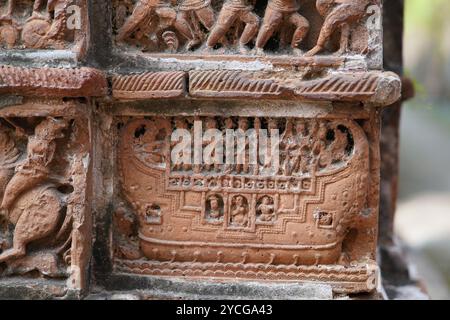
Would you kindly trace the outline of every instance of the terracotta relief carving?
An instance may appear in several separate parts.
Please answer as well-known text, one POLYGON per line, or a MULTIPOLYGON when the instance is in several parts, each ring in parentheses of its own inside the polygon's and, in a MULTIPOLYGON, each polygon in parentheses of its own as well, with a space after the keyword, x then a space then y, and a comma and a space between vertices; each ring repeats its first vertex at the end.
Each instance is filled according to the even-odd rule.
MULTIPOLYGON (((303 55, 306 49, 309 57, 326 49, 329 42, 333 42, 331 48, 338 46, 337 54, 343 54, 351 49, 352 32, 361 33, 360 28, 354 25, 364 26, 368 6, 372 4, 379 5, 378 0, 307 0, 303 1, 293 0, 191 0, 148 0, 128 1, 114 0, 115 17, 116 41, 121 44, 127 43, 140 48, 145 52, 188 53, 199 53, 208 55, 221 54, 242 54, 259 55, 279 53, 280 54, 303 55), (337 42, 333 35, 341 30, 341 39, 337 42)), ((368 35, 360 34, 359 39, 368 35)), ((363 52, 353 52, 359 55, 363 52)))
POLYGON ((31 274, 37 272, 44 276, 58 278, 69 277, 71 273, 73 244, 72 227, 84 213, 83 193, 86 192, 86 164, 88 136, 86 130, 80 127, 76 120, 50 117, 44 118, 31 118, 0 118, 0 166, 1 225, 0 236, 2 244, 0 254, 0 268, 2 276, 18 274, 31 274))
POLYGON ((31 49, 70 49, 73 45, 80 44, 85 38, 84 34, 87 30, 80 21, 85 9, 85 2, 76 0, 49 0, 45 1, 41 0, 7 0, 5 4, 0 8, 0 46, 9 49, 20 49, 24 48, 31 49))
POLYGON ((323 25, 316 45, 312 50, 307 53, 308 57, 314 55, 324 50, 327 43, 335 32, 337 32, 340 28, 341 36, 339 50, 335 53, 339 55, 345 53, 349 47, 349 41, 351 28, 351 24, 360 21, 367 13, 367 8, 371 2, 370 0, 345 0, 341 1, 327 0, 317 0, 316 6, 319 13, 325 20, 323 25))
POLYGON ((270 72, 256 72, 229 70, 203 70, 186 73, 182 71, 170 72, 153 72, 131 75, 115 75, 112 80, 113 97, 122 100, 131 100, 190 97, 195 98, 216 98, 239 99, 243 98, 286 99, 292 99, 310 101, 340 101, 349 102, 354 101, 367 103, 372 105, 383 106, 394 102, 400 97, 401 81, 394 73, 373 71, 369 72, 338 72, 311 79, 304 77, 303 73, 293 73, 285 72, 278 74, 270 72))
POLYGON ((28 68, 0 65, 0 94, 10 94, 28 96, 65 97, 104 96, 107 92, 107 82, 105 76, 101 71, 90 68, 75 68, 71 69, 59 68, 28 68))
MULTIPOLYGON (((119 238, 127 233, 128 248, 132 239, 132 254, 123 254, 123 240, 115 241, 121 253, 116 255, 116 265, 119 270, 135 273, 162 275, 188 274, 192 276, 215 275, 248 278, 254 272, 262 279, 275 279, 271 265, 276 267, 278 280, 302 277, 304 267, 311 266, 311 276, 316 272, 321 273, 319 265, 345 265, 346 248, 343 244, 350 229, 355 227, 355 220, 368 207, 369 185, 369 144, 365 133, 358 123, 350 120, 287 119, 234 117, 226 118, 218 117, 172 118, 150 117, 145 119, 119 120, 120 136, 118 159, 121 193, 126 202, 121 204, 121 216, 127 215, 127 225, 133 225, 134 233, 115 228, 119 238), (192 141, 171 140, 171 133, 178 129, 191 133, 200 122, 204 132, 213 128, 223 133, 231 129, 260 129, 282 128, 280 139, 280 167, 275 173, 266 174, 267 159, 263 156, 256 165, 248 165, 250 146, 246 143, 245 164, 192 164, 194 153, 184 163, 172 164, 170 155, 180 142, 191 146, 192 141)), ((329 277, 337 282, 351 274, 340 273, 329 277)), ((372 276, 368 273, 362 276, 366 281, 372 276)), ((362 257, 360 263, 368 262, 362 257)))

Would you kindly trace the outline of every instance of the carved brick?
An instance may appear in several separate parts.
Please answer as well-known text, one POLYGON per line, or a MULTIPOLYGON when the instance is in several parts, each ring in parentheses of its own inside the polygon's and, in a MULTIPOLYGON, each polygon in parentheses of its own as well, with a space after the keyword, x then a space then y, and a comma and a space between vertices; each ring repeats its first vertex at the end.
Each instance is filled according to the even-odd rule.
POLYGON ((121 76, 113 76, 112 83, 113 97, 119 99, 145 99, 168 98, 176 98, 184 96, 186 93, 186 76, 184 72, 149 72, 144 74, 121 76))
POLYGON ((0 65, 0 94, 11 94, 29 96, 64 97, 74 97, 103 96, 107 94, 107 84, 106 79, 102 72, 98 70, 90 68, 64 69, 66 68, 25 68, 0 65))

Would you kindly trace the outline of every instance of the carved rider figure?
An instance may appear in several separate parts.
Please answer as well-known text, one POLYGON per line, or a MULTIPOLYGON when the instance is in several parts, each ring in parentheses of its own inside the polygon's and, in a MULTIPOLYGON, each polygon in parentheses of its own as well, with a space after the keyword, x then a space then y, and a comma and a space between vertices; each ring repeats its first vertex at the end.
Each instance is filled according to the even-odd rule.
POLYGON ((318 11, 325 19, 324 23, 321 30, 318 41, 315 47, 306 54, 306 56, 312 56, 322 51, 325 47, 327 42, 337 29, 341 28, 341 33, 340 48, 337 54, 342 54, 346 52, 349 44, 350 30, 350 24, 358 21, 366 15, 366 9, 370 2, 370 0, 317 0, 316 5, 318 11))
MULTIPOLYGON (((53 161, 56 150, 56 140, 63 137, 63 131, 68 125, 67 121, 52 118, 48 118, 35 127, 35 134, 29 138, 27 150, 27 157, 24 162, 17 166, 14 175, 6 186, 1 207, 1 212, 15 227, 12 247, 0 254, 0 263, 7 262, 13 259, 17 259, 26 255, 26 248, 29 243, 48 238, 57 229, 62 207, 61 200, 55 191, 51 191, 51 186, 45 184, 50 174, 50 165, 53 161)), ((59 232, 54 239, 60 238, 59 232)))
POLYGON ((185 48, 189 50, 201 44, 203 36, 203 34, 200 28, 200 22, 208 31, 212 30, 215 20, 215 15, 211 5, 211 0, 182 0, 178 8, 179 12, 177 16, 177 20, 179 24, 178 30, 190 40, 185 48))
POLYGON ((29 138, 27 150, 27 157, 25 161, 16 168, 14 175, 6 187, 2 203, 0 209, 3 211, 9 211, 16 200, 20 195, 36 186, 48 178, 49 174, 49 164, 53 161, 56 149, 56 140, 63 137, 62 131, 67 127, 67 121, 52 118, 48 118, 38 125, 35 130, 35 135, 29 138))
POLYGON ((242 54, 248 52, 246 45, 257 35, 260 19, 256 14, 252 12, 253 6, 249 4, 249 0, 226 0, 219 14, 218 20, 211 33, 207 41, 208 48, 213 48, 238 20, 246 24, 239 40, 239 48, 242 54))
MULTIPOLYGON (((265 46, 274 33, 278 31, 283 27, 290 25, 296 26, 291 42, 291 46, 295 52, 300 53, 299 46, 309 31, 310 26, 308 20, 299 14, 298 11, 300 7, 297 0, 269 0, 265 13, 264 20, 256 41, 256 47, 257 53, 262 53, 265 46)), ((281 40, 284 41, 285 37, 285 30, 282 30, 281 34, 282 34, 281 40)))

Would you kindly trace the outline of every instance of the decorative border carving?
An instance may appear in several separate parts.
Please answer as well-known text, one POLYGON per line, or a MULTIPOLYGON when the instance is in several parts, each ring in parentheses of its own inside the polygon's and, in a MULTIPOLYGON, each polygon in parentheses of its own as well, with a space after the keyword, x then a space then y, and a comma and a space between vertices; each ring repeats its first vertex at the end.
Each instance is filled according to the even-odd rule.
POLYGON ((181 71, 175 72, 148 72, 140 74, 114 76, 112 80, 113 85, 112 90, 115 99, 133 100, 167 98, 182 98, 188 91, 190 98, 239 99, 245 98, 274 99, 284 99, 310 101, 326 101, 363 102, 379 106, 385 106, 391 104, 400 98, 401 82, 397 75, 389 72, 383 72, 333 73, 313 80, 305 80, 305 75, 301 73, 281 73, 247 72, 236 70, 213 70, 209 71, 192 71, 187 74, 181 71))
POLYGON ((288 76, 279 74, 254 73, 237 71, 193 71, 189 73, 190 83, 189 92, 192 97, 211 98, 264 98, 268 99, 275 98, 297 99, 311 101, 358 101, 367 102, 382 106, 391 104, 400 98, 401 81, 395 74, 387 72, 334 73, 322 78, 311 80, 304 80, 297 74, 288 76))
POLYGON ((28 96, 67 97, 93 97, 106 95, 108 90, 108 86, 105 75, 101 71, 91 68, 28 68, 0 65, 0 94, 10 94, 28 96))
POLYGON ((369 292, 376 288, 378 279, 378 267, 373 263, 351 267, 335 266, 307 266, 285 265, 256 264, 234 263, 208 263, 186 262, 162 262, 142 260, 131 261, 117 259, 115 262, 115 272, 121 273, 159 276, 209 278, 236 278, 254 280, 283 281, 294 281, 299 282, 303 281, 324 282, 332 285, 336 293, 349 293, 369 292))
POLYGON ((112 78, 113 97, 117 99, 145 99, 168 98, 176 98, 184 96, 186 93, 186 72, 147 72, 142 74, 132 75, 117 75, 112 78))
POLYGON ((227 71, 193 71, 189 73, 189 91, 192 96, 197 97, 219 97, 217 96, 234 98, 239 97, 256 97, 273 98, 280 97, 283 93, 283 87, 275 81, 276 80, 253 77, 251 73, 246 72, 225 70, 227 71))

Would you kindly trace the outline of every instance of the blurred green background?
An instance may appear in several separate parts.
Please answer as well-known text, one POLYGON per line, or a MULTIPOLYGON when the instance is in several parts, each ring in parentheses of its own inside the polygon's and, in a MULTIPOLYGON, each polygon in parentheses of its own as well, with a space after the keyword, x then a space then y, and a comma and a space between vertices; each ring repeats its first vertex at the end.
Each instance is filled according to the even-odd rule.
POLYGON ((421 277, 425 278, 432 299, 450 299, 449 289, 450 285, 450 18, 450 0, 405 0, 406 10, 404 45, 405 72, 415 83, 416 97, 405 105, 402 117, 401 138, 400 199, 396 226, 399 234, 414 253, 414 261, 421 277))

